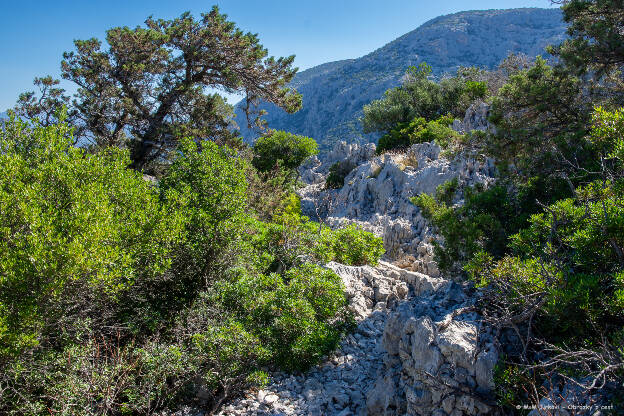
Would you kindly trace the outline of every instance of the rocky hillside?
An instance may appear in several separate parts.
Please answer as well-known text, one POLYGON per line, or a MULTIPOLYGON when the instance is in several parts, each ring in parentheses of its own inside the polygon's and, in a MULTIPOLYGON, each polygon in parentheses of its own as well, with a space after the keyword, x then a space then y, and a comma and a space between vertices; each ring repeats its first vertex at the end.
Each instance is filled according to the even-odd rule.
MULTIPOLYGON (((464 184, 490 181, 492 167, 489 162, 481 163, 461 157, 451 160, 440 157, 440 148, 432 143, 415 144, 408 153, 374 156, 375 144, 359 145, 339 142, 328 155, 324 163, 314 159, 302 169, 302 177, 309 185, 300 191, 304 209, 309 216, 320 215, 324 221, 333 225, 354 222, 384 238, 386 257, 378 266, 346 266, 333 262, 326 265, 340 276, 345 286, 351 309, 358 323, 357 328, 323 364, 304 374, 273 373, 271 383, 261 391, 252 391, 221 409, 220 416, 249 415, 417 415, 478 415, 491 413, 490 393, 493 387, 493 369, 498 357, 491 334, 481 328, 473 307, 476 298, 469 286, 440 276, 432 259, 431 239, 436 237, 408 197, 423 192, 432 193, 438 185, 456 176, 464 184), (339 190, 323 190, 327 167, 334 160, 349 160, 358 165, 345 179, 345 185, 339 190)), ((460 131, 487 128, 484 112, 478 107, 470 110, 463 122, 457 122, 455 127, 460 131)))
MULTIPOLYGON (((291 85, 303 94, 303 109, 296 114, 290 115, 271 105, 261 106, 268 111, 266 118, 270 127, 313 137, 319 142, 321 150, 325 153, 339 140, 352 142, 364 140, 358 119, 362 114, 362 107, 374 99, 380 98, 387 89, 398 85, 407 67, 424 61, 431 65, 436 75, 453 72, 460 66, 494 67, 511 52, 527 54, 533 56, 543 53, 545 46, 559 43, 564 36, 565 26, 561 19, 561 10, 529 8, 505 10, 470 11, 439 17, 430 21, 373 52, 360 58, 327 63, 298 73, 291 85)), ((255 139, 255 133, 247 129, 242 106, 238 106, 237 113, 242 135, 248 140, 255 139)))
MULTIPOLYGON (((477 314, 475 304, 480 295, 471 283, 440 274, 432 257, 432 240, 438 237, 408 198, 420 193, 433 193, 438 185, 456 177, 461 185, 493 182, 494 166, 491 160, 478 161, 460 154, 450 159, 443 156, 435 143, 414 144, 406 153, 375 156, 375 144, 358 145, 339 141, 322 163, 316 158, 301 169, 302 178, 308 185, 300 191, 304 212, 333 226, 354 222, 384 238, 385 259, 376 266, 346 266, 334 262, 324 265, 341 277, 357 326, 354 332, 345 337, 336 351, 307 373, 271 373, 271 383, 261 390, 252 390, 220 409, 219 416, 260 415, 394 416, 405 415, 458 416, 500 415, 493 395, 495 366, 506 345, 498 342, 491 327, 477 314), (328 167, 334 160, 348 160, 358 166, 346 177, 342 189, 323 189, 328 167)), ((567 382, 563 387, 554 389, 540 402, 542 406, 567 405, 590 408, 589 403, 597 403, 599 398, 580 394, 573 384, 567 382)), ((459 132, 489 129, 486 105, 477 103, 468 110, 463 121, 457 120, 452 127, 459 132)), ((176 415, 204 415, 187 409, 176 415)), ((535 409, 529 416, 539 416, 535 409)), ((462 205, 461 198, 453 202, 462 205)))

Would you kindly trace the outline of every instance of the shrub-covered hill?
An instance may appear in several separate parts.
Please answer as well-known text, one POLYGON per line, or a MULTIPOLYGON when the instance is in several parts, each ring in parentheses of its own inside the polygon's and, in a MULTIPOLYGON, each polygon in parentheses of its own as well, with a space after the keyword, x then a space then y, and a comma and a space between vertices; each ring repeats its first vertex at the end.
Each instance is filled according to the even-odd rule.
MULTIPOLYGON (((291 85, 303 94, 303 108, 295 114, 289 114, 270 104, 261 105, 268 113, 265 118, 271 128, 289 131, 315 138, 319 144, 321 152, 330 149, 337 140, 355 141, 364 139, 358 119, 362 114, 362 107, 375 99, 380 98, 387 89, 398 85, 408 66, 418 64, 424 61, 431 65, 435 75, 453 72, 460 66, 494 67, 511 52, 534 56, 543 53, 544 47, 550 44, 559 44, 564 37, 565 27, 558 9, 527 8, 506 10, 469 11, 436 18, 367 55, 360 58, 331 62, 303 71, 296 75, 291 85)), ((238 123, 244 138, 251 142, 258 134, 248 129, 241 102, 236 109, 238 123)))

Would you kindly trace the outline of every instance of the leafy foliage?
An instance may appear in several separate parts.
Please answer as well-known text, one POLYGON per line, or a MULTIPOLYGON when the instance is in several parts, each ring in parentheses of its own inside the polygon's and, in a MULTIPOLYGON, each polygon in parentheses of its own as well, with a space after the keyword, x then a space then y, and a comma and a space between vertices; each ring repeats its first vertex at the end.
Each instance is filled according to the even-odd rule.
POLYGON ((624 311, 622 304, 624 289, 620 276, 623 265, 619 253, 624 233, 622 194, 611 189, 602 189, 602 184, 596 183, 580 190, 580 200, 564 199, 550 206, 547 213, 537 214, 531 218, 530 226, 512 237, 512 254, 488 266, 481 265, 476 269, 485 281, 505 282, 506 286, 512 288, 509 294, 514 302, 525 303, 526 296, 536 292, 545 292, 544 303, 540 308, 536 328, 550 339, 577 343, 577 348, 589 339, 599 338, 601 333, 616 333, 624 324, 624 311))
MULTIPOLYGON (((257 35, 245 33, 215 7, 197 21, 188 11, 176 19, 168 20, 148 18, 144 27, 118 27, 107 30, 106 42, 110 47, 103 51, 101 41, 95 38, 75 41, 75 50, 65 53, 61 64, 63 78, 72 81, 79 87, 72 103, 71 113, 76 115, 81 135, 101 146, 129 146, 133 167, 138 169, 166 155, 167 151, 174 148, 179 137, 188 137, 229 141, 234 137, 230 131, 233 113, 232 108, 220 95, 208 93, 206 89, 218 87, 227 90, 244 92, 251 106, 260 99, 274 104, 290 112, 296 112, 301 106, 301 96, 286 86, 297 71, 291 66, 295 56, 276 59, 272 57, 267 58, 268 52, 259 42, 257 35)), ((49 100, 69 102, 58 88, 47 88, 38 103, 32 93, 25 94, 18 105, 18 113, 25 113, 37 119, 47 118, 49 100)))
POLYGON ((326 188, 337 189, 344 187, 344 180, 347 175, 356 167, 354 163, 348 160, 338 162, 334 163, 330 168, 325 184, 326 188))
POLYGON ((384 253, 383 240, 364 230, 354 225, 350 225, 334 230, 315 222, 310 221, 307 217, 301 215, 298 197, 293 197, 284 210, 273 217, 273 222, 267 223, 256 221, 251 221, 247 232, 252 236, 249 240, 258 257, 262 258, 259 269, 262 273, 281 271, 286 270, 301 263, 302 258, 307 257, 323 263, 334 261, 349 265, 359 265, 370 264, 375 265, 384 253))
POLYGON ((212 142, 202 142, 201 147, 190 139, 182 139, 179 147, 180 155, 175 159, 166 176, 160 183, 161 198, 168 203, 175 206, 185 219, 185 243, 180 252, 175 268, 185 270, 185 273, 200 279, 206 279, 211 275, 217 275, 232 262, 228 255, 240 238, 242 219, 245 207, 246 184, 241 162, 234 157, 234 153, 225 147, 220 147, 212 142), (221 262, 220 268, 214 268, 221 262))
POLYGON ((166 175, 154 184, 129 167, 129 151, 112 148, 94 154, 73 146, 72 129, 66 124, 33 127, 13 117, 0 133, 0 168, 7 174, 0 178, 0 381, 0 412, 9 414, 74 413, 75 408, 86 414, 145 414, 175 409, 178 403, 195 398, 201 389, 203 405, 215 411, 223 401, 251 387, 267 382, 266 367, 303 371, 329 353, 352 324, 340 278, 331 271, 311 263, 336 260, 349 264, 375 264, 383 253, 382 240, 353 226, 333 231, 302 216, 299 199, 292 192, 292 180, 265 185, 285 196, 263 222, 248 205, 259 184, 264 179, 241 154, 212 142, 181 139, 166 175))
POLYGON ((385 251, 383 247, 383 240, 370 233, 365 231, 353 224, 351 224, 343 228, 339 229, 334 232, 334 238, 330 245, 327 249, 334 253, 334 260, 340 263, 352 265, 363 265, 367 264, 376 265, 378 261, 385 251))
POLYGON ((562 44, 552 48, 552 52, 560 56, 569 68, 580 74, 595 70, 598 76, 603 76, 615 70, 619 70, 624 62, 624 36, 621 30, 621 25, 624 18, 624 4, 619 0, 565 0, 562 6, 564 21, 570 24, 567 30, 569 37, 562 44))
POLYGON ((259 338, 268 350, 273 362, 288 370, 306 370, 323 356, 336 347, 343 331, 350 321, 346 308, 347 304, 340 279, 334 272, 309 264, 292 268, 282 275, 275 274, 250 276, 243 272, 232 281, 224 282, 216 287, 217 297, 216 303, 221 305, 226 311, 230 311, 242 322, 244 327, 259 338))
POLYGON ((281 166, 288 171, 293 172, 308 158, 318 153, 317 145, 314 139, 282 131, 271 131, 257 139, 253 147, 253 165, 261 172, 266 172, 281 166))
POLYGON ((113 150, 94 156, 72 146, 71 130, 67 126, 31 128, 13 118, 0 133, 0 165, 5 173, 0 180, 0 252, 0 293, 0 325, 1 353, 15 353, 42 343, 45 334, 68 332, 68 336, 77 333, 80 319, 105 320, 109 314, 97 314, 88 305, 94 302, 103 307, 140 279, 148 279, 166 270, 171 263, 170 252, 181 237, 180 219, 168 206, 159 203, 158 192, 136 173, 126 169, 128 162, 127 153, 113 150), (77 307, 70 314, 61 308, 68 302, 75 302, 77 307))
POLYGON ((483 146, 488 154, 503 163, 514 164, 517 172, 527 176, 544 175, 578 175, 581 171, 573 166, 589 166, 597 158, 586 145, 584 138, 588 131, 591 104, 586 98, 580 80, 566 73, 548 66, 544 59, 537 58, 534 65, 511 76, 507 84, 500 89, 493 101, 491 121, 497 126, 497 134, 488 135, 483 146))
POLYGON ((416 118, 408 123, 399 123, 387 134, 380 138, 376 151, 379 154, 392 150, 399 149, 404 149, 414 144, 426 142, 435 142, 441 146, 446 147, 455 139, 460 135, 448 126, 453 122, 452 117, 446 116, 429 122, 421 117, 416 118))
POLYGON ((469 69, 461 69, 455 77, 443 78, 439 83, 431 79, 431 67, 424 62, 417 67, 410 67, 407 71, 401 86, 386 91, 383 98, 372 102, 364 106, 363 128, 365 133, 374 132, 390 132, 398 125, 405 125, 415 119, 422 118, 428 121, 437 119, 448 114, 461 117, 470 103, 476 99, 485 97, 487 90, 487 85, 482 81, 476 80, 479 72, 469 69))
POLYGON ((434 242, 434 250, 440 269, 448 273, 460 273, 467 264, 478 252, 485 251, 495 258, 499 258, 509 251, 508 238, 527 225, 531 215, 540 211, 540 207, 536 204, 536 200, 553 201, 570 195, 566 184, 560 180, 550 181, 533 177, 528 183, 516 188, 511 183, 502 181, 486 189, 481 186, 469 187, 460 190, 456 179, 439 186, 435 196, 422 194, 412 198, 412 202, 420 208, 423 215, 433 223, 445 242, 442 244, 434 242), (454 196, 461 191, 464 200, 462 205, 453 207, 454 196))

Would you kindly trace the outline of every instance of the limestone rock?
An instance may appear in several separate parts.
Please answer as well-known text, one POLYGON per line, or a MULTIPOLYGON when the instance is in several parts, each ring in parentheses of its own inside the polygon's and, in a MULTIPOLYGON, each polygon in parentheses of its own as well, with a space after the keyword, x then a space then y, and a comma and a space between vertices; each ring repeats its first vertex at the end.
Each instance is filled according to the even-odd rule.
POLYGON ((437 343, 442 353, 451 364, 462 367, 474 374, 474 367, 477 344, 476 325, 464 322, 452 321, 444 331, 437 336, 437 343))
MULTIPOLYGON (((493 181, 495 167, 491 161, 479 162, 461 157, 450 160, 441 156, 441 148, 432 142, 413 145, 405 154, 386 154, 374 157, 374 146, 365 147, 339 142, 330 154, 332 162, 339 155, 347 160, 359 161, 359 166, 346 176, 344 188, 337 190, 326 190, 317 180, 300 191, 303 213, 311 218, 324 221, 334 228, 353 223, 383 238, 387 259, 395 262, 405 269, 420 272, 432 277, 439 277, 440 273, 433 259, 433 247, 431 243, 436 237, 429 222, 423 218, 418 208, 409 199, 422 193, 433 194, 438 186, 456 177, 462 185, 487 184, 493 181)), ((314 166, 314 172, 326 172, 328 165, 314 166)), ((314 173, 304 173, 303 178, 313 177, 314 173)), ((453 202, 461 203, 459 199, 453 202)))

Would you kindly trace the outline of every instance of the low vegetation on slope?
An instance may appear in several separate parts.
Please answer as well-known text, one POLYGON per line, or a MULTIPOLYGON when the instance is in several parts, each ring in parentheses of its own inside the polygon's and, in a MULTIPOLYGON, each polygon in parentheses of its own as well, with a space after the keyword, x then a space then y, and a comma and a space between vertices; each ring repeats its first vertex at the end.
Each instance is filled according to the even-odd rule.
MULTIPOLYGON (((302 216, 295 190, 298 165, 317 150, 313 139, 272 131, 254 150, 218 131, 228 117, 209 105, 220 99, 202 95, 202 87, 213 81, 204 78, 173 107, 129 98, 137 88, 170 88, 162 67, 154 63, 137 67, 104 95, 78 92, 78 107, 63 107, 68 102, 51 78, 37 79, 44 96, 22 95, 16 112, 29 122, 12 115, 0 131, 0 299, 0 413, 25 415, 56 414, 104 415, 172 413, 182 402, 213 410, 248 387, 263 385, 270 369, 305 370, 329 353, 353 324, 339 276, 321 265, 333 260, 352 265, 375 264, 383 253, 382 240, 356 227, 332 230, 302 216), (108 118, 131 111, 132 117, 96 121, 104 107, 108 118), (76 133, 91 140, 92 146, 75 147, 76 133), (150 123, 160 123, 152 138, 146 143, 150 123), (150 180, 138 167, 159 175, 150 180), (152 104, 163 109, 151 113, 152 104)), ((244 54, 229 58, 244 60, 257 79, 256 94, 271 94, 285 105, 296 95, 280 87, 289 79, 291 60, 262 60, 266 54, 253 35, 244 35, 215 10, 196 23, 187 13, 176 21, 148 21, 148 29, 114 29, 109 32, 110 55, 125 53, 127 60, 144 58, 133 43, 139 39, 158 56, 163 38, 184 50, 198 45, 185 44, 179 36, 186 29, 208 42, 218 35, 227 38, 224 52, 244 54)), ((91 68, 97 44, 76 42, 82 58, 66 53, 67 77, 106 77, 107 68, 91 68)), ((239 75, 223 68, 232 87, 241 87, 239 75)))
POLYGON ((304 370, 332 350, 351 323, 341 282, 336 274, 317 265, 333 260, 349 264, 374 264, 383 252, 381 240, 354 227, 332 231, 301 216, 297 198, 285 183, 275 191, 290 193, 266 221, 261 221, 247 202, 247 195, 256 192, 245 177, 252 164, 227 147, 183 139, 166 174, 155 185, 143 179, 141 174, 128 168, 128 151, 107 148, 93 155, 72 146, 71 130, 65 123, 46 127, 30 126, 13 118, 0 135, 0 167, 5 174, 0 180, 0 358, 2 390, 0 409, 6 413, 39 414, 50 408, 54 412, 91 414, 146 413, 172 406, 181 398, 192 399, 200 389, 209 404, 216 407, 224 399, 266 379, 263 367, 304 370))

